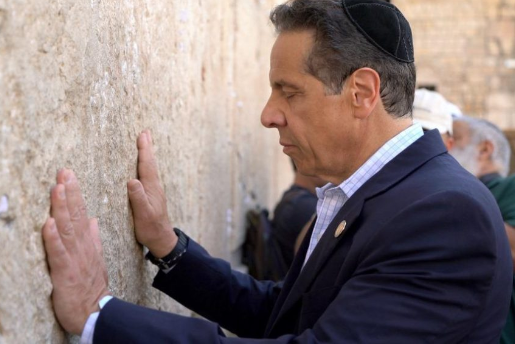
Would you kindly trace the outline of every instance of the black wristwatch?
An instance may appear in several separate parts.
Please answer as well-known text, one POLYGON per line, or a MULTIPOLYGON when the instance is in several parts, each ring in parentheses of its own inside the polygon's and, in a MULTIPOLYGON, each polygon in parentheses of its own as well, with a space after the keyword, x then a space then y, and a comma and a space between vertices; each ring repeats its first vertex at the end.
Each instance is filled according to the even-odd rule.
POLYGON ((180 258, 187 250, 188 238, 181 230, 177 228, 172 228, 178 237, 178 242, 174 248, 169 254, 162 258, 155 258, 150 251, 146 254, 145 258, 152 263, 156 265, 162 270, 169 270, 175 266, 180 258))

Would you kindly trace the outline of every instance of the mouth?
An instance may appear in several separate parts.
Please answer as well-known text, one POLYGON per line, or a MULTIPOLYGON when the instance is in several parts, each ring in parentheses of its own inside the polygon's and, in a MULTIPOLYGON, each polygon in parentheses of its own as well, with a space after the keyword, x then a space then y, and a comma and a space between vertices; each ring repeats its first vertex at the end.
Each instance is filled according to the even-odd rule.
POLYGON ((287 155, 290 155, 295 148, 297 146, 281 141, 280 140, 280 145, 283 146, 283 153, 287 155))

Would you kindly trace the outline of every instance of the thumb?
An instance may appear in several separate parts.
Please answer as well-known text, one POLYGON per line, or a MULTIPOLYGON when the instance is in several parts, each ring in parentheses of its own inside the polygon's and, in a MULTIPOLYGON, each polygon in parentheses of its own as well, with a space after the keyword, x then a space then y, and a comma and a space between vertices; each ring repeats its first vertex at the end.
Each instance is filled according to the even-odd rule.
POLYGON ((133 212, 138 213, 146 210, 149 206, 148 199, 143 186, 139 180, 133 179, 128 182, 127 186, 128 190, 128 194, 132 208, 133 212))

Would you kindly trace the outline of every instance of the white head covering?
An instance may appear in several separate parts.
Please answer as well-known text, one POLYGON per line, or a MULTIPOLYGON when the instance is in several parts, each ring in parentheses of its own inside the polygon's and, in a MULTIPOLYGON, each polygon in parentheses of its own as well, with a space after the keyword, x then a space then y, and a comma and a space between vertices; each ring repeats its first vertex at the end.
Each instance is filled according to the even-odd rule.
POLYGON ((451 114, 453 118, 455 118, 463 116, 461 109, 456 105, 448 101, 448 110, 451 114))
POLYGON ((442 95, 436 92, 425 89, 417 89, 415 92, 415 97, 413 107, 413 118, 415 123, 420 123, 423 128, 429 130, 438 129, 441 134, 448 133, 452 134, 453 122, 452 114, 456 111, 457 107, 453 104, 449 103, 442 95))

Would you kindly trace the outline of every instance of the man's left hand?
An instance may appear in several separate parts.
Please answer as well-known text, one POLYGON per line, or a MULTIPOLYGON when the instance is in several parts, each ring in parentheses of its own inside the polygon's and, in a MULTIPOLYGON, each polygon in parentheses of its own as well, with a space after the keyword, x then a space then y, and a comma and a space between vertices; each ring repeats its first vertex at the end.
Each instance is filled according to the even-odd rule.
POLYGON ((102 248, 96 219, 88 219, 86 209, 76 177, 71 170, 60 170, 57 176, 57 185, 51 190, 51 217, 46 222, 43 228, 43 237, 53 286, 52 299, 54 310, 58 320, 65 330, 73 334, 81 334, 90 314, 99 310, 98 303, 102 297, 109 295, 107 273, 102 254, 102 248))

